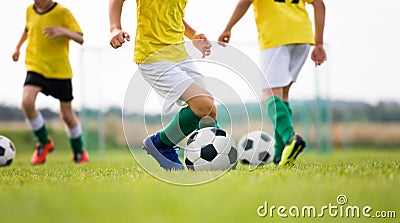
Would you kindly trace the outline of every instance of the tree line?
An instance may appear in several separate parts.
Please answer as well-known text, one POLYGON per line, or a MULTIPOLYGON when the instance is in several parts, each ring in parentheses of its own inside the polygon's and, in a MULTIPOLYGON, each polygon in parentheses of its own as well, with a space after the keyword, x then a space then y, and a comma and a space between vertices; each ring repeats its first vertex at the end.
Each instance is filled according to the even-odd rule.
MULTIPOLYGON (((375 105, 360 101, 326 101, 304 100, 295 100, 291 102, 292 108, 295 112, 293 117, 294 121, 298 121, 304 118, 305 115, 316 115, 316 114, 328 117, 334 122, 400 122, 400 102, 380 102, 375 105)), ((219 114, 222 116, 230 115, 237 118, 246 118, 242 114, 244 106, 248 115, 248 116, 257 119, 257 117, 261 117, 260 112, 264 112, 260 106, 261 105, 249 103, 244 105, 227 105, 219 108, 219 114), (230 111, 227 112, 227 107, 230 111)), ((0 121, 4 122, 17 121, 24 121, 25 119, 22 111, 19 107, 0 104, 0 121)), ((122 116, 122 110, 118 107, 111 107, 105 110, 106 111, 90 108, 77 111, 78 115, 89 119, 92 118, 97 118, 99 114, 106 116, 122 116)), ((47 119, 59 118, 58 112, 47 108, 40 109, 40 110, 44 117, 47 119)), ((146 121, 152 122, 152 120, 159 121, 159 115, 146 115, 146 121)), ((138 114, 137 113, 125 115, 130 118, 134 118, 143 119, 143 114, 138 114)))

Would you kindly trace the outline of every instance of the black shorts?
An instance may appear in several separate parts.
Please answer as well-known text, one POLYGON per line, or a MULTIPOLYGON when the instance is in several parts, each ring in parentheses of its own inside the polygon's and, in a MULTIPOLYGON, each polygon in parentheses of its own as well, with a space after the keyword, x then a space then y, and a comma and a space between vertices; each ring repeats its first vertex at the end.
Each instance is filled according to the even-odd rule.
POLYGON ((68 102, 73 100, 72 89, 72 83, 71 79, 52 79, 46 78, 40 74, 35 72, 29 71, 28 70, 27 75, 23 86, 30 85, 36 86, 41 88, 41 92, 47 96, 49 95, 53 97, 62 101, 68 102))

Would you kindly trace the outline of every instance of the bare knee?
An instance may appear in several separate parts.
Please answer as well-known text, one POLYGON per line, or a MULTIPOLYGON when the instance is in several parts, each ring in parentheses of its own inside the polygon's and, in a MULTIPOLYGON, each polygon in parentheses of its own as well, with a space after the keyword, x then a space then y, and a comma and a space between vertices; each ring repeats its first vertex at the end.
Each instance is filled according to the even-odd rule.
POLYGON ((199 117, 201 118, 207 116, 209 116, 215 119, 216 117, 216 109, 213 98, 210 96, 198 96, 191 99, 187 102, 192 111, 199 117))
POLYGON ((26 117, 29 119, 31 119, 35 118, 37 113, 35 107, 35 99, 27 95, 24 95, 22 99, 22 108, 26 117))
POLYGON ((60 102, 60 117, 69 128, 73 128, 74 127, 78 124, 78 120, 72 108, 71 102, 60 102))
POLYGON ((211 112, 208 116, 209 116, 215 120, 216 120, 217 112, 217 110, 215 105, 213 102, 213 106, 211 112))
POLYGON ((73 111, 72 110, 70 111, 61 111, 60 113, 60 117, 66 125, 70 128, 72 128, 76 126, 77 124, 77 119, 73 111))
POLYGON ((261 101, 264 106, 267 102, 269 98, 274 97, 278 97, 283 100, 285 95, 284 94, 283 90, 285 89, 281 87, 277 88, 265 89, 263 89, 261 101))

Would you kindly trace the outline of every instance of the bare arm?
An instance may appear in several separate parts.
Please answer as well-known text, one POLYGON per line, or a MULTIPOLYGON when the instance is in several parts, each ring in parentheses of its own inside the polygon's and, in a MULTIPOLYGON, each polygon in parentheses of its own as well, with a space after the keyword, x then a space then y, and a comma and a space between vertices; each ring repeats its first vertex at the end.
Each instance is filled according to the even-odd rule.
POLYGON ((209 56, 211 52, 211 48, 212 46, 211 44, 205 35, 206 34, 201 33, 197 33, 189 24, 187 24, 185 20, 182 20, 183 23, 185 27, 185 31, 184 35, 188 38, 191 39, 194 45, 202 54, 202 58, 206 57, 204 56, 209 56))
POLYGON ((311 55, 312 60, 315 62, 315 65, 319 65, 323 63, 327 58, 327 57, 323 44, 324 42, 323 37, 325 21, 325 5, 323 1, 324 0, 315 0, 312 4, 314 8, 315 31, 315 36, 314 34, 315 42, 314 48, 311 55))
POLYGON ((129 41, 130 37, 128 33, 123 31, 122 29, 121 22, 121 16, 124 0, 110 0, 109 3, 109 16, 110 30, 111 36, 110 45, 115 49, 121 47, 125 40, 129 41))
POLYGON ((184 35, 191 40, 193 39, 196 34, 196 32, 188 23, 187 24, 185 20, 182 20, 185 27, 185 30, 184 35))
POLYGON ((25 28, 18 43, 12 56, 14 62, 17 62, 19 59, 20 53, 20 49, 24 42, 26 41, 27 37, 27 29, 25 28))
POLYGON ((314 11, 315 29, 315 44, 323 44, 323 38, 325 19, 325 5, 323 1, 321 0, 316 0, 312 3, 314 7, 314 11))
POLYGON ((44 35, 48 38, 50 39, 62 36, 65 36, 69 38, 80 44, 83 44, 84 41, 82 33, 74 32, 67 28, 63 27, 45 27, 44 30, 44 35))
POLYGON ((65 32, 65 36, 67 36, 69 38, 82 45, 84 42, 83 33, 75 32, 72 31, 68 29, 66 29, 65 32))
POLYGON ((219 42, 228 43, 230 39, 231 35, 231 31, 234 25, 244 16, 251 4, 252 4, 253 0, 240 0, 237 5, 233 13, 224 30, 218 39, 219 42))

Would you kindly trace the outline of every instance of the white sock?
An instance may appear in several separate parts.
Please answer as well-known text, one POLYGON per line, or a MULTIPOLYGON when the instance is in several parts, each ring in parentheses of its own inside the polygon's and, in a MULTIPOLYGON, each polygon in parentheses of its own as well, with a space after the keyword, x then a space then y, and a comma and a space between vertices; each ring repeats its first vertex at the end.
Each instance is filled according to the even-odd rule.
POLYGON ((72 128, 68 128, 66 125, 66 131, 69 138, 74 139, 78 138, 82 133, 82 129, 80 124, 78 124, 74 127, 72 128))
POLYGON ((40 129, 44 126, 45 122, 43 117, 41 113, 39 112, 38 111, 38 115, 34 118, 30 120, 28 120, 29 123, 33 131, 36 131, 40 129))

